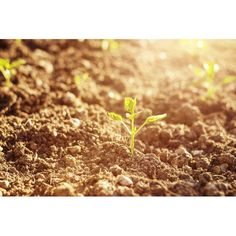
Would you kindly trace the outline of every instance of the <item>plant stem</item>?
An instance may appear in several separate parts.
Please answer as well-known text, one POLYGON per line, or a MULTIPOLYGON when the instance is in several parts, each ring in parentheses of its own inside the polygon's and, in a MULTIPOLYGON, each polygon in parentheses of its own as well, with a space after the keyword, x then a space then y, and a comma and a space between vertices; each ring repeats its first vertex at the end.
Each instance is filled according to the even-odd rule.
POLYGON ((131 153, 133 157, 134 150, 134 146, 135 134, 134 119, 134 117, 131 121, 131 134, 130 147, 131 153))

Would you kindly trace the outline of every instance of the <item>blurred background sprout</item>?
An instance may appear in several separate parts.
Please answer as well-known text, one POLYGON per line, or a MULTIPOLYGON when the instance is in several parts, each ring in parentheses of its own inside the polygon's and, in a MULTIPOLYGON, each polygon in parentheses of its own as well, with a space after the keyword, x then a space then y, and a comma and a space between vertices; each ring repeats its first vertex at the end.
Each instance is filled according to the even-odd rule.
POLYGON ((16 68, 18 68, 20 66, 25 64, 25 60, 21 59, 13 60, 15 61, 10 62, 10 59, 8 59, 0 58, 0 70, 5 80, 5 83, 6 87, 11 87, 12 85, 12 81, 11 83, 12 76, 16 75, 16 68))
POLYGON ((120 47, 118 46, 120 46, 118 42, 116 41, 118 40, 108 39, 103 39, 101 42, 101 46, 102 50, 107 51, 112 51, 110 52, 115 51, 120 47))
POLYGON ((84 84, 84 82, 85 84, 87 80, 88 82, 89 78, 90 78, 88 73, 79 73, 81 74, 76 74, 78 75, 74 76, 74 81, 78 89, 82 88, 84 84))
POLYGON ((215 97, 216 93, 220 88, 221 86, 229 84, 235 81, 236 81, 236 77, 234 76, 227 76, 220 80, 217 76, 218 71, 219 73, 220 67, 217 63, 213 62, 204 62, 201 68, 198 67, 194 68, 190 67, 193 71, 195 75, 198 79, 194 80, 195 85, 196 84, 201 84, 207 90, 205 95, 201 97, 203 100, 216 98, 215 97))

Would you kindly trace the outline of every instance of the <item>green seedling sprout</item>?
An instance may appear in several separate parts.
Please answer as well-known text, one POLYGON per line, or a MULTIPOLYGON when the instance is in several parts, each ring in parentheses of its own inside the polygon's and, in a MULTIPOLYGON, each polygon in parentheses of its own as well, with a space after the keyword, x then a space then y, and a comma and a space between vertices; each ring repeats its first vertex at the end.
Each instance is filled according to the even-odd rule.
POLYGON ((136 136, 144 126, 161 120, 167 117, 167 114, 155 115, 147 117, 143 124, 138 127, 135 126, 135 120, 137 116, 140 112, 135 112, 136 104, 136 97, 135 99, 128 97, 126 97, 124 101, 124 108, 127 113, 126 112, 126 116, 128 119, 129 123, 128 126, 125 122, 124 118, 120 115, 116 113, 112 112, 108 112, 108 117, 112 119, 114 121, 120 122, 123 126, 130 136, 130 150, 133 157, 134 152, 135 142, 135 138, 136 136))
POLYGON ((85 82, 88 81, 89 77, 89 74, 87 73, 81 73, 83 74, 79 74, 74 77, 74 81, 78 89, 82 87, 85 82))
POLYGON ((119 48, 119 44, 116 40, 110 39, 105 39, 101 41, 101 46, 102 50, 107 51, 111 51, 109 52, 115 51, 119 48))
POLYGON ((5 83, 7 87, 11 87, 12 85, 12 84, 11 80, 12 76, 16 75, 16 68, 18 68, 20 66, 25 64, 25 60, 21 59, 18 59, 12 62, 11 63, 9 59, 0 58, 0 70, 2 74, 5 79, 5 83))
POLYGON ((219 70, 219 65, 213 62, 206 62, 208 63, 204 63, 202 68, 194 68, 193 72, 199 79, 194 81, 195 84, 201 83, 207 90, 206 95, 202 96, 203 101, 204 100, 208 99, 212 99, 214 98, 217 91, 221 85, 224 85, 229 84, 235 81, 236 81, 236 77, 234 76, 227 76, 223 79, 219 81, 217 81, 217 73, 219 70))
POLYGON ((15 43, 18 45, 21 45, 22 43, 22 39, 15 39, 15 43))

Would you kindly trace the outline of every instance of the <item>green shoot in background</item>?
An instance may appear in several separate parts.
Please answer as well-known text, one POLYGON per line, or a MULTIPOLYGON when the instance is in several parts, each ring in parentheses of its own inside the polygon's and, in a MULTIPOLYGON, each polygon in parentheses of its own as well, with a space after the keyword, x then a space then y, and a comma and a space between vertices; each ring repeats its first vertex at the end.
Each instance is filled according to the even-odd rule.
POLYGON ((234 76, 227 76, 221 80, 219 81, 217 81, 217 76, 216 76, 219 70, 219 65, 213 62, 208 62, 203 64, 202 68, 194 68, 193 72, 199 79, 194 81, 195 85, 197 83, 201 83, 206 89, 206 95, 202 96, 202 98, 203 100, 216 98, 215 97, 215 95, 218 90, 219 90, 220 86, 232 83, 232 82, 236 81, 236 77, 234 76))
POLYGON ((18 59, 12 62, 11 63, 9 59, 0 58, 0 70, 2 74, 5 79, 5 83, 7 87, 11 87, 12 85, 12 84, 11 80, 12 76, 16 75, 16 68, 18 68, 20 66, 25 64, 25 60, 21 59, 18 59))
POLYGON ((22 43, 22 39, 15 39, 15 43, 18 45, 21 45, 22 43))
POLYGON ((87 80, 88 82, 89 77, 90 78, 88 73, 81 73, 83 74, 79 74, 74 77, 74 81, 78 89, 80 89, 87 80))
POLYGON ((107 51, 111 51, 109 52, 115 51, 119 48, 119 44, 116 40, 110 39, 103 39, 101 42, 101 46, 102 50, 107 51))
POLYGON ((112 120, 120 122, 124 127, 127 132, 129 133, 130 137, 130 149, 132 156, 134 152, 135 141, 135 137, 145 125, 159 121, 167 117, 167 115, 165 114, 151 116, 147 117, 143 124, 141 126, 137 127, 135 125, 135 120, 137 116, 140 112, 136 112, 135 114, 136 103, 136 99, 130 98, 131 97, 126 97, 124 103, 124 108, 127 113, 126 115, 129 121, 129 125, 126 124, 122 116, 116 113, 112 112, 108 112, 108 118, 109 116, 112 120))

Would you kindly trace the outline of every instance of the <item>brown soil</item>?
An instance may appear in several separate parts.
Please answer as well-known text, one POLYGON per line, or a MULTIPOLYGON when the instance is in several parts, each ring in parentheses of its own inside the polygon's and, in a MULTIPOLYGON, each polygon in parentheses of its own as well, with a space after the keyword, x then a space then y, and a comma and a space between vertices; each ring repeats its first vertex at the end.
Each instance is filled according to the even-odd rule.
POLYGON ((13 59, 22 58, 28 62, 18 69, 11 88, 6 89, 1 76, 0 98, 0 196, 37 196, 41 195, 58 196, 195 196, 203 195, 236 196, 236 88, 235 83, 222 87, 215 99, 203 101, 200 97, 206 93, 203 87, 193 85, 194 76, 188 65, 200 66, 205 60, 213 60, 221 66, 219 77, 227 75, 236 75, 236 41, 207 41, 208 46, 207 50, 198 50, 194 53, 190 53, 177 41, 145 41, 120 41, 120 48, 114 52, 101 50, 100 40, 24 40, 20 43, 13 40, 1 40, 0 45, 0 57, 13 59), (130 155, 127 133, 120 126, 107 118, 106 111, 113 111, 124 115, 123 100, 127 96, 136 96, 138 101, 138 110, 144 110, 137 121, 138 125, 149 115, 167 113, 169 118, 147 127, 137 136, 135 156, 130 155), (72 79, 78 72, 88 72, 91 78, 79 90, 72 79))

